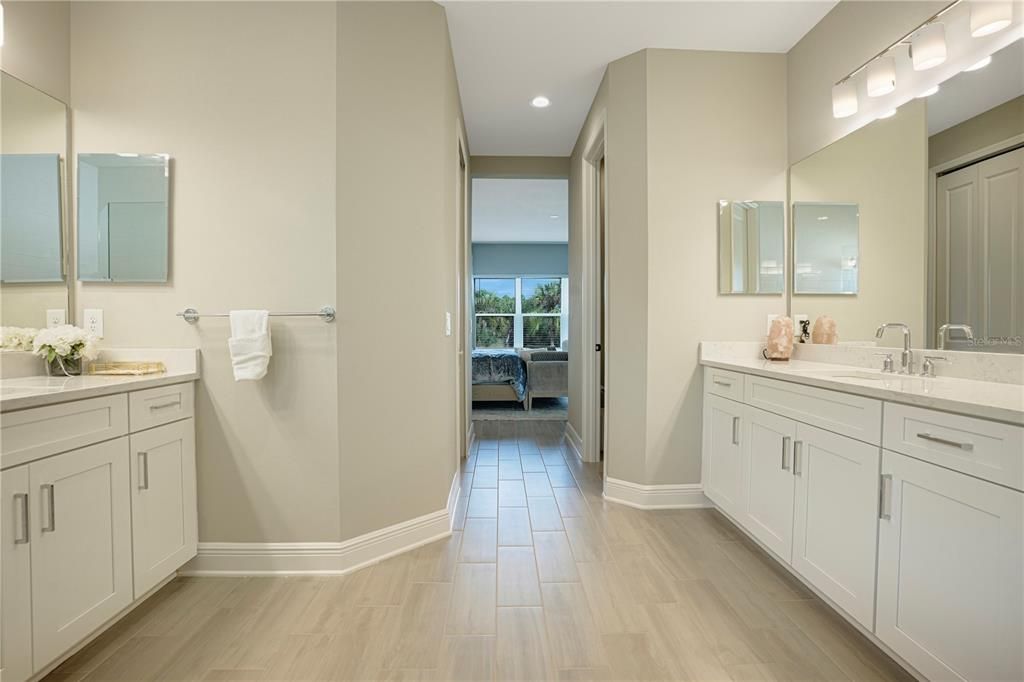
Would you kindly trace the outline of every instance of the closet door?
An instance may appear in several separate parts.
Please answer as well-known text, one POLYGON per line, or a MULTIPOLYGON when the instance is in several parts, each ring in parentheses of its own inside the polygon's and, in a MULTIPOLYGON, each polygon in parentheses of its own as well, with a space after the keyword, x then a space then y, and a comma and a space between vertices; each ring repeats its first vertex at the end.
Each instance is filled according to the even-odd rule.
POLYGON ((936 203, 936 328, 946 323, 962 323, 971 325, 977 333, 981 334, 981 280, 984 270, 983 253, 977 240, 978 166, 974 165, 940 177, 937 182, 936 203))
POLYGON ((998 338, 1024 335, 1024 212, 1024 148, 978 163, 978 228, 987 267, 982 272, 981 282, 983 306, 981 316, 983 321, 982 332, 985 336, 998 338))

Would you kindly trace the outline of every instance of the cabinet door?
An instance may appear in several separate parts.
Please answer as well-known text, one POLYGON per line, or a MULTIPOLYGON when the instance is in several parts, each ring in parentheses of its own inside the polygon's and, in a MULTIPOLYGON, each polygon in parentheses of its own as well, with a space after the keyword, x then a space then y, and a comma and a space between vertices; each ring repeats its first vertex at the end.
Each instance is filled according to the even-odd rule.
POLYGON ((796 484, 794 537, 792 566, 812 584, 868 629, 872 629, 874 621, 880 447, 799 423, 794 448, 794 473, 796 484))
POLYGON ((195 555, 197 548, 197 524, 194 432, 193 419, 188 419, 130 435, 130 448, 134 588, 135 597, 139 598, 195 555))
POLYGON ((132 601, 131 534, 128 465, 128 437, 116 439, 35 462, 29 466, 30 486, 30 508, 34 513, 31 526, 33 642, 34 661, 42 668, 118 613, 132 601))
POLYGON ((703 425, 703 477, 705 494, 727 513, 736 516, 742 511, 741 440, 743 405, 718 396, 706 394, 704 400, 703 425))
POLYGON ((19 682, 32 676, 33 671, 31 630, 32 616, 31 612, 30 537, 29 473, 27 465, 0 472, 0 498, 2 502, 0 517, 2 528, 0 535, 0 582, 2 589, 0 596, 0 677, 5 682, 19 682))
POLYGON ((879 530, 879 555, 876 635, 929 679, 984 680, 1024 680, 1024 655, 1020 649, 1024 636, 1024 564, 1022 560, 1024 493, 885 450, 882 467, 885 486, 879 530))
POLYGON ((794 501, 794 478, 792 474, 792 446, 796 433, 796 423, 789 419, 748 406, 745 410, 745 444, 743 450, 743 482, 746 502, 741 522, 752 534, 786 562, 791 560, 794 501))

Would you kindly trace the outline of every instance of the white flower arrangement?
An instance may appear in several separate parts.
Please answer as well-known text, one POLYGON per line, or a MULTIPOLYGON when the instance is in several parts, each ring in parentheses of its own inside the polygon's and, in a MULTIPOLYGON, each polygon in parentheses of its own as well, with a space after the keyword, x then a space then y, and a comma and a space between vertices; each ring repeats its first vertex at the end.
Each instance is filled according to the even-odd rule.
POLYGON ((38 331, 38 329, 8 326, 6 327, 0 327, 0 346, 3 350, 24 351, 32 351, 34 339, 38 331))
POLYGON ((85 330, 71 325, 63 325, 40 330, 35 336, 32 350, 34 354, 45 358, 47 362, 52 362, 58 357, 64 360, 75 360, 79 359, 92 360, 98 356, 97 338, 85 330))

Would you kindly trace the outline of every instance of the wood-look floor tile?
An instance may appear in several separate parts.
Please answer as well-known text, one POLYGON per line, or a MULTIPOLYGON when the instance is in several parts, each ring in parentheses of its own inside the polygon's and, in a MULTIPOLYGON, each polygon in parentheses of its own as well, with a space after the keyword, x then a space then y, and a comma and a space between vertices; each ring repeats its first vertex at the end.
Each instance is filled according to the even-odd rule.
POLYGON ((495 634, 496 600, 496 590, 497 582, 496 565, 492 563, 484 564, 460 563, 457 568, 446 630, 447 635, 486 635, 495 634))
POLYGON ((489 451, 485 451, 481 450, 477 455, 476 468, 478 469, 482 466, 489 466, 498 467, 498 454, 497 450, 489 451))
POLYGON ((502 546, 533 546, 533 539, 528 508, 522 507, 518 508, 504 507, 499 509, 497 532, 498 536, 497 543, 502 546))
POLYGON ((521 455, 521 466, 524 473, 528 472, 537 473, 544 473, 546 470, 542 457, 539 455, 521 455))
POLYGON ((546 466, 565 466, 565 460, 560 452, 546 452, 541 455, 546 466))
POLYGON ((478 488, 474 488, 470 497, 467 518, 497 518, 498 498, 496 486, 494 489, 478 488))
POLYGON ((611 547, 614 558, 628 585, 633 598, 640 603, 652 603, 675 602, 676 598, 672 577, 666 573, 655 557, 649 556, 643 546, 617 546, 611 547))
POLYGON ((539 577, 542 582, 573 582, 579 580, 579 575, 566 536, 564 532, 533 532, 533 539, 534 549, 537 560, 539 577))
POLYGON ((388 669, 403 668, 431 669, 437 668, 452 588, 450 583, 424 583, 410 583, 403 603, 399 609, 397 625, 394 629, 385 665, 388 669))
POLYGON ((723 542, 718 545, 720 550, 739 567, 742 572, 751 580, 763 594, 774 600, 814 599, 813 593, 798 580, 778 565, 762 551, 748 542, 723 542))
POLYGON ((527 507, 527 498, 524 485, 522 480, 499 480, 499 499, 498 503, 499 507, 527 507))
POLYGON ((481 519, 473 518, 467 520, 458 557, 459 562, 470 562, 487 563, 496 561, 497 555, 497 521, 493 519, 481 519))
POLYGON ((541 606, 541 596, 534 550, 530 547, 500 547, 498 551, 497 574, 497 606, 541 606))
POLYGON ((555 488, 575 488, 576 484, 575 480, 567 467, 563 465, 547 466, 547 472, 551 486, 555 488))
POLYGON ((498 471, 499 467, 495 466, 477 466, 473 476, 473 488, 477 489, 486 488, 498 488, 498 471))
POLYGON ((588 517, 570 517, 562 519, 574 558, 578 562, 596 562, 611 561, 613 556, 601 533, 588 517))
POLYGON ((502 460, 507 460, 518 459, 520 455, 518 445, 514 443, 510 444, 505 444, 503 443, 499 445, 498 456, 499 462, 502 460))
MULTIPOLYGON (((371 567, 368 580, 361 588, 356 603, 361 606, 394 606, 400 604, 409 580, 409 575, 414 561, 412 553, 405 553, 385 560, 371 567)), ((349 586, 354 587, 356 581, 350 581, 349 586)))
POLYGON ((441 659, 437 673, 437 680, 461 682, 481 682, 494 679, 496 636, 445 636, 441 649, 441 659))
POLYGON ((544 617, 544 609, 539 607, 501 607, 497 613, 496 668, 496 680, 536 681, 550 679, 553 673, 544 617))
POLYGON ((455 568, 461 546, 462 531, 454 531, 450 537, 424 545, 414 551, 413 564, 410 574, 410 580, 417 582, 451 582, 454 577, 455 568))
POLYGON ((659 681, 674 680, 674 676, 666 666, 664 657, 653 643, 648 635, 643 633, 617 633, 602 635, 601 639, 615 680, 659 681))
POLYGON ((587 598, 580 583, 544 583, 541 587, 543 598, 545 619, 553 664, 558 668, 578 668, 601 667, 607 664, 603 646, 593 618, 590 613, 587 598))
POLYGON ((575 487, 557 487, 553 489, 553 493, 559 508, 560 513, 563 518, 574 517, 583 517, 588 515, 586 502, 581 492, 575 487))
POLYGON ((526 490, 528 496, 554 496, 546 473, 535 472, 523 473, 526 490))
POLYGON ((591 613, 595 619, 599 632, 607 634, 615 633, 646 632, 649 626, 643 608, 633 600, 616 564, 610 561, 604 562, 577 563, 577 567, 591 613))
MULTIPOLYGON (((759 655, 754 649, 750 635, 752 631, 732 609, 711 582, 704 580, 679 581, 676 586, 683 612, 694 615, 699 623, 699 628, 706 636, 719 660, 726 666, 741 664, 768 662, 769 659, 759 655)), ((672 624, 675 630, 681 629, 678 621, 672 624)))
POLYGON ((562 520, 556 503, 554 497, 528 497, 528 503, 531 525, 535 531, 550 531, 563 530, 562 520))

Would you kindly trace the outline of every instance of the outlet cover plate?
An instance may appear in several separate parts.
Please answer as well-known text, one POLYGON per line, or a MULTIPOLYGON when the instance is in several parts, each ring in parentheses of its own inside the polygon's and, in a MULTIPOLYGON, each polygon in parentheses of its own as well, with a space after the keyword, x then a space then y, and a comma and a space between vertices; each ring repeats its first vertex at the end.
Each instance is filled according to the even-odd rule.
POLYGON ((85 309, 83 312, 83 325, 86 330, 98 338, 103 338, 103 309, 85 309))

